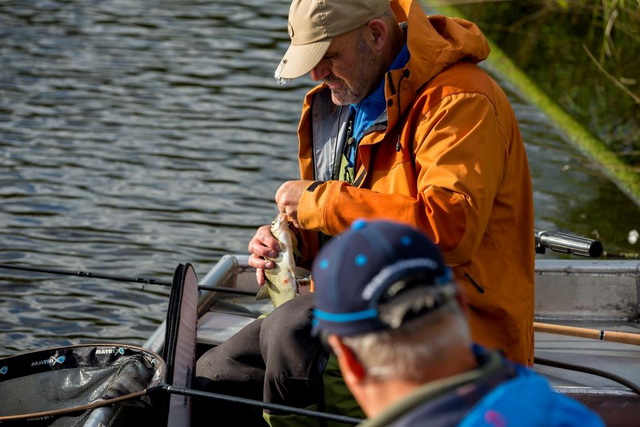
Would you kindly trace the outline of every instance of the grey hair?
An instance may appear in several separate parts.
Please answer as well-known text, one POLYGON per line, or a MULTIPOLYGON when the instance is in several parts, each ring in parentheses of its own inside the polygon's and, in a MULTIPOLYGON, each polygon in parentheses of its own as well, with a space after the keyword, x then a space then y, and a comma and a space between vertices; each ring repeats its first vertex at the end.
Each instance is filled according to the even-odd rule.
MULTIPOLYGON (((379 380, 396 379, 411 380, 426 366, 440 365, 451 349, 464 345, 471 346, 470 332, 465 315, 456 300, 452 299, 429 313, 419 315, 396 328, 373 332, 342 338, 343 343, 351 349, 370 377, 379 380)), ((416 293, 408 297, 389 302, 381 313, 381 318, 387 318, 386 322, 392 324, 415 308, 416 293)))

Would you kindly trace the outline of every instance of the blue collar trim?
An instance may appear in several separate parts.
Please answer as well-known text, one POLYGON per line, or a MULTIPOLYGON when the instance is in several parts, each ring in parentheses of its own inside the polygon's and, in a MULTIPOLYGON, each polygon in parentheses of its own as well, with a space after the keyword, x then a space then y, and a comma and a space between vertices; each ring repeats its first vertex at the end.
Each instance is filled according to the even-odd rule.
POLYGON ((378 316, 378 311, 375 309, 369 309, 364 311, 348 313, 331 313, 316 309, 314 309, 313 313, 316 318, 321 320, 339 323, 357 321, 366 319, 375 318, 378 316))
MULTIPOLYGON (((386 107, 386 101, 384 91, 384 83, 385 79, 383 78, 376 89, 358 104, 351 104, 351 108, 354 119, 352 136, 359 142, 367 129, 374 124, 378 118, 384 111, 386 107)), ((407 45, 405 44, 392 63, 387 71, 389 71, 401 68, 406 65, 409 59, 409 53, 407 45)), ((348 158, 351 168, 355 162, 355 150, 349 153, 348 158)))

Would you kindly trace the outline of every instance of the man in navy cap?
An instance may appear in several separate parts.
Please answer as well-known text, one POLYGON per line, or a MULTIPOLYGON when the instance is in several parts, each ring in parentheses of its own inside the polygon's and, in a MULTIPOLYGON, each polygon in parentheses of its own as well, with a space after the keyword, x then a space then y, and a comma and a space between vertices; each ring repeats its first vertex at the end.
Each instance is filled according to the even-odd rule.
POLYGON ((508 361, 499 352, 486 350, 472 342, 465 312, 464 296, 436 246, 421 232, 409 226, 389 221, 356 221, 351 228, 328 243, 320 252, 313 265, 313 276, 316 288, 313 332, 327 342, 335 353, 346 384, 369 418, 365 426, 455 426, 603 426, 603 420, 580 403, 553 391, 544 378, 525 367, 508 361))

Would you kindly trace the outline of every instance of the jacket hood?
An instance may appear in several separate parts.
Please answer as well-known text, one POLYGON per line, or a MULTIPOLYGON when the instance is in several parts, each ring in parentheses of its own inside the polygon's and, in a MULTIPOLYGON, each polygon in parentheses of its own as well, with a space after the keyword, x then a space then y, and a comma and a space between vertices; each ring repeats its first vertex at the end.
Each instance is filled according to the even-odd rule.
POLYGON ((488 42, 480 30, 474 23, 458 18, 451 18, 438 15, 427 16, 423 11, 418 1, 410 0, 391 0, 391 6, 399 22, 407 22, 407 42, 410 58, 405 68, 388 73, 386 92, 387 99, 396 95, 396 91, 400 91, 400 109, 403 111, 408 108, 418 92, 435 76, 443 70, 456 63, 462 61, 477 63, 487 58, 490 52, 488 42))
POLYGON ((453 64, 462 60, 477 63, 487 58, 490 52, 488 44, 483 34, 475 24, 459 18, 451 18, 438 15, 427 16, 422 10, 419 2, 411 0, 393 0, 391 5, 399 22, 408 22, 407 41, 411 57, 408 64, 409 68, 417 67, 415 71, 425 80, 429 80, 444 69, 453 64))
MULTIPOLYGON (((410 58, 405 67, 389 72, 385 75, 385 95, 388 105, 395 105, 396 108, 388 109, 389 128, 396 123, 400 115, 409 108, 417 95, 426 84, 443 70, 460 61, 479 63, 487 58, 490 52, 488 42, 478 27, 473 23, 460 18, 452 18, 439 15, 426 16, 418 0, 391 0, 390 5, 399 23, 406 22, 407 42, 410 58)), ((305 102, 310 104, 312 97, 323 90, 328 90, 325 84, 321 82, 308 93, 305 102)))

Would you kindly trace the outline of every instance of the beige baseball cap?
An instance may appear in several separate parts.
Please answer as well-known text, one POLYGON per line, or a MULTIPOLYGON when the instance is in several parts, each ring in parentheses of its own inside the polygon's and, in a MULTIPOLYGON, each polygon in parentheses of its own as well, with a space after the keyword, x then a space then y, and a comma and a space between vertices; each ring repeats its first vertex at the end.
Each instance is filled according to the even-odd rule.
POLYGON ((307 73, 315 67, 325 54, 333 38, 356 29, 366 24, 369 20, 379 17, 389 9, 389 0, 293 0, 289 10, 288 27, 288 32, 291 39, 291 43, 275 72, 275 79, 294 79, 307 73))

